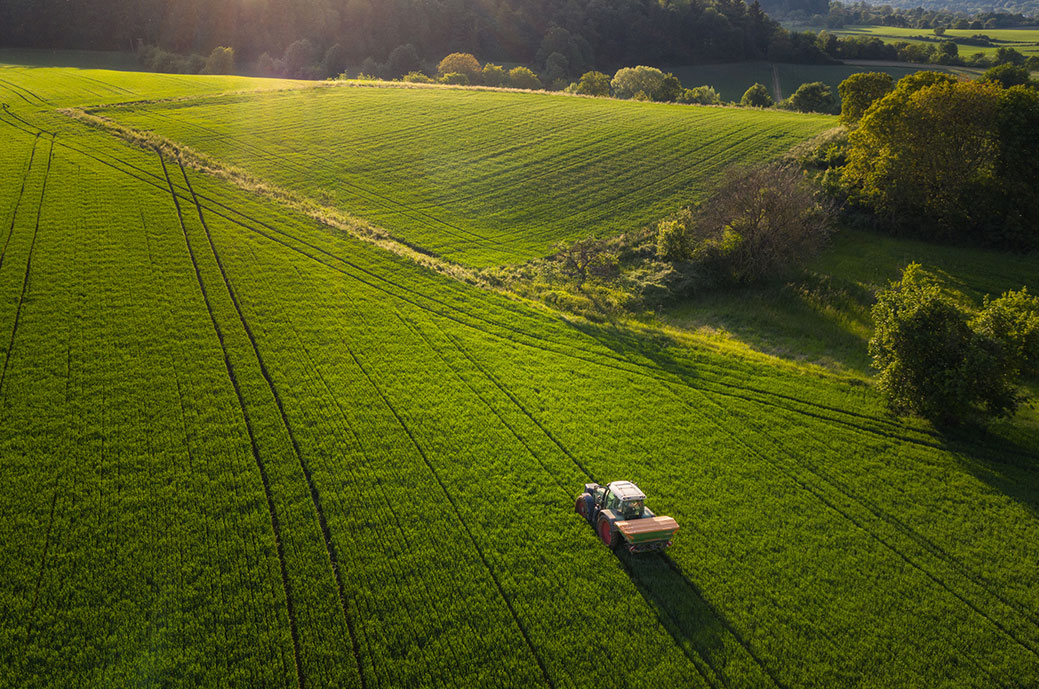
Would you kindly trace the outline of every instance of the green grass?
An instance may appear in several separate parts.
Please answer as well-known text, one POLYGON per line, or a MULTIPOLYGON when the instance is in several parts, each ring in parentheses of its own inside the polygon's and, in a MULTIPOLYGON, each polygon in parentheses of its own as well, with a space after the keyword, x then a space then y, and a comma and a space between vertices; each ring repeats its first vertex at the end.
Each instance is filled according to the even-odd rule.
MULTIPOLYGON (((730 346, 739 346, 792 361, 812 363, 855 376, 872 374, 866 345, 873 332, 870 312, 876 292, 898 279, 904 266, 916 261, 941 280, 952 297, 970 308, 980 308, 985 296, 994 296, 1026 286, 1033 288, 1039 271, 1039 254, 1015 255, 1000 251, 943 246, 915 240, 883 236, 845 228, 835 235, 829 248, 801 272, 789 278, 759 287, 705 294, 654 313, 647 322, 697 333, 730 346)), ((1025 409, 1022 418, 1039 429, 1036 416, 1025 409)))
POLYGON ((329 206, 364 217, 407 242, 451 260, 479 267, 520 262, 550 253, 556 243, 595 233, 615 233, 638 228, 705 196, 729 165, 759 163, 836 124, 832 117, 631 102, 524 93, 492 93, 470 90, 339 87, 245 95, 103 109, 99 113, 136 128, 155 132, 329 206))
MULTIPOLYGON (((478 686, 617 686, 978 687, 1039 681, 1037 435, 941 436, 922 423, 893 419, 862 380, 656 335, 572 321, 439 275, 211 177, 194 173, 39 106, 21 104, 0 115, 0 239, 6 240, 0 272, 0 674, 10 686, 478 686), (582 482, 621 479, 639 482, 657 513, 673 515, 683 527, 667 557, 616 557, 572 511, 582 482)), ((846 279, 869 280, 873 270, 847 265, 846 279)))

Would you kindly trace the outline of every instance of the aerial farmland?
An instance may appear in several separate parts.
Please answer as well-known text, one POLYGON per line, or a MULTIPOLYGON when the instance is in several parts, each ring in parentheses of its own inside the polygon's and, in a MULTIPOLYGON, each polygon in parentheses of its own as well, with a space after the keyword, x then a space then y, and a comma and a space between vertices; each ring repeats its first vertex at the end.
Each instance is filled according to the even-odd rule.
MULTIPOLYGON (((484 271, 546 257, 562 243, 633 232, 713 193, 731 166, 766 164, 839 125, 835 115, 641 102, 511 90, 177 75, 29 66, 11 58, 0 75, 0 687, 363 687, 1029 687, 1039 685, 1039 420, 1029 407, 979 433, 946 434, 923 419, 893 415, 862 365, 869 333, 838 323, 853 352, 841 366, 762 344, 761 312, 723 295, 636 319, 589 319, 509 291, 484 271), (635 482, 656 514, 673 517, 680 528, 666 552, 611 552, 574 509, 585 483, 635 482)), ((808 269, 816 280, 852 295, 882 287, 910 260, 928 264, 969 302, 1035 281, 1039 260, 873 236, 858 229, 836 237, 808 269)), ((843 319, 823 304, 811 318, 843 319)))

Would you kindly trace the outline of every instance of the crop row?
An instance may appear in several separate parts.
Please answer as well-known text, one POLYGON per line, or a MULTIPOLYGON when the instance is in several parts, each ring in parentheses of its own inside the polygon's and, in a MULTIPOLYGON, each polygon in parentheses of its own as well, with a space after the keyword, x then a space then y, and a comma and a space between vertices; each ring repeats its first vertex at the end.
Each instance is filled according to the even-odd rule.
MULTIPOLYGON (((54 166, 40 213, 40 229, 3 398, 1 475, 5 542, 19 544, 2 555, 3 664, 27 685, 74 677, 81 684, 112 684, 150 668, 159 682, 219 685, 580 686, 600 683, 605 671, 619 683, 690 686, 971 685, 1030 684, 1036 673, 1035 525, 1026 495, 1016 501, 992 476, 966 468, 982 451, 970 444, 952 453, 925 429, 890 420, 870 390, 798 371, 645 339, 610 327, 572 324, 430 273, 214 181, 92 132, 63 133, 54 142, 54 166), (614 558, 572 513, 572 496, 584 481, 633 478, 650 494, 653 509, 676 516, 683 527, 668 558, 614 558)), ((19 220, 1 274, 5 327, 12 326, 32 241, 32 223, 19 220)), ((4 169, 24 170, 35 138, 30 122, 51 122, 21 110, 23 133, 5 116, 4 169)), ((40 157, 26 176, 26 199, 43 196, 40 157)), ((0 210, 14 206, 17 187, 0 192, 0 210)))
POLYGON ((375 222, 405 239, 447 257, 475 265, 515 262, 547 253, 555 242, 594 232, 631 230, 704 196, 731 163, 752 165, 769 159, 833 124, 829 117, 761 113, 742 110, 632 104, 588 99, 461 91, 415 91, 387 88, 323 88, 261 95, 234 96, 109 109, 104 113, 132 126, 153 130, 275 183, 375 222))

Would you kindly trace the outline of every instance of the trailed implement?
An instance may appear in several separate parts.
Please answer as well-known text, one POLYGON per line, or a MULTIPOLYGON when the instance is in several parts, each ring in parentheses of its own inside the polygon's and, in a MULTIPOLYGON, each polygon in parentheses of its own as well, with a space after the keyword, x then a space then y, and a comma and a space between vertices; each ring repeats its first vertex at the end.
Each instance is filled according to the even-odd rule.
POLYGON ((658 517, 645 506, 645 496, 636 485, 628 481, 615 481, 604 487, 594 483, 585 484, 584 492, 576 499, 575 511, 582 516, 592 525, 605 545, 612 549, 625 548, 632 553, 660 551, 671 545, 672 539, 679 527, 672 517, 658 517))

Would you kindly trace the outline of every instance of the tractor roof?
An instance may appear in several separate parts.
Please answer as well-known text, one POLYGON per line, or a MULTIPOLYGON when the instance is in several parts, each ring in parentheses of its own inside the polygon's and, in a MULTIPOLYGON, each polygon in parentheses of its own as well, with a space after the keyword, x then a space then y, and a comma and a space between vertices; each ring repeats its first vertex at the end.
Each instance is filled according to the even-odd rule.
POLYGON ((615 481, 608 485, 611 492, 616 495, 621 501, 634 500, 644 500, 646 495, 633 483, 629 481, 615 481))

